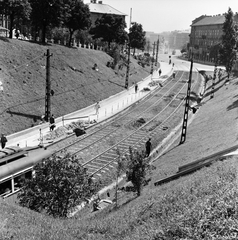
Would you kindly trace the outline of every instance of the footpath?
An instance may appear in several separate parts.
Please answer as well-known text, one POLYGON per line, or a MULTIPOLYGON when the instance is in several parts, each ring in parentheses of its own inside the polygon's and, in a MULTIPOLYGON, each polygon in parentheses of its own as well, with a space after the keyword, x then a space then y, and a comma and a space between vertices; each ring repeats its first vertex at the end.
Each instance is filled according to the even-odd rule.
MULTIPOLYGON (((87 128, 97 123, 104 121, 108 119, 114 115, 124 110, 131 105, 143 98, 159 85, 151 86, 150 83, 156 81, 162 82, 168 78, 172 74, 173 70, 172 66, 165 62, 160 62, 160 68, 155 70, 152 75, 150 75, 138 83, 138 91, 139 92, 135 93, 135 86, 131 86, 130 88, 110 97, 99 102, 100 107, 97 115, 96 113, 95 104, 91 105, 87 107, 66 115, 55 119, 56 129, 62 126, 64 126, 73 122, 81 121, 87 123, 87 128), (143 88, 149 88, 151 91, 144 91, 143 88), (162 73, 160 77, 158 72, 161 68, 162 73)), ((55 140, 50 139, 47 137, 50 134, 49 123, 44 123, 33 127, 7 136, 8 141, 6 146, 18 146, 22 148, 29 147, 44 146, 55 140)))

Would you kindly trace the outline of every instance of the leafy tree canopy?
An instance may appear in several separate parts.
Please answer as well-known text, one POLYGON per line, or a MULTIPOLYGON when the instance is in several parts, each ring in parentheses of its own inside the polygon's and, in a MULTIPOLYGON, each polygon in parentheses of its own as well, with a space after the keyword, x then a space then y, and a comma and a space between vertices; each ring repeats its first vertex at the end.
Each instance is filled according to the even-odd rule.
POLYGON ((128 39, 128 36, 125 30, 126 26, 126 24, 123 18, 117 18, 111 15, 104 14, 101 18, 96 20, 95 25, 96 26, 92 28, 90 32, 93 36, 94 39, 101 38, 102 38, 103 41, 107 42, 109 47, 112 42, 115 42, 119 44, 123 44, 126 42, 124 41, 128 39))
POLYGON ((146 39, 145 35, 146 35, 145 31, 143 31, 143 29, 142 25, 135 22, 132 22, 132 27, 130 28, 129 37, 130 41, 130 45, 134 50, 134 54, 136 48, 142 50, 144 50, 146 43, 146 39))
POLYGON ((237 44, 237 33, 235 27, 234 19, 234 15, 231 9, 232 8, 229 8, 227 13, 225 13, 225 21, 223 25, 223 31, 221 47, 219 52, 220 54, 220 58, 219 56, 220 61, 226 68, 226 70, 228 74, 228 79, 235 61, 236 59, 236 52, 235 48, 237 44))
POLYGON ((42 30, 42 42, 45 43, 46 32, 48 27, 52 27, 51 28, 60 26, 62 17, 62 14, 64 7, 62 0, 29 0, 31 4, 32 9, 31 16, 32 25, 36 28, 38 28, 42 30))
POLYGON ((10 21, 10 38, 12 38, 12 31, 14 27, 14 25, 18 23, 20 19, 26 20, 24 19, 29 19, 31 11, 31 6, 28 0, 3 0, 1 1, 0 2, 0 13, 1 13, 9 17, 10 21))
POLYGON ((70 210, 77 205, 81 203, 86 199, 91 197, 98 189, 97 183, 96 185, 87 173, 87 170, 80 165, 77 158, 73 157, 66 152, 62 157, 54 155, 50 158, 45 160, 34 167, 35 175, 32 179, 24 180, 22 189, 18 196, 20 205, 24 206, 39 212, 45 212, 56 217, 66 217, 70 210))
POLYGON ((188 43, 184 44, 181 48, 180 52, 182 53, 187 52, 188 47, 187 49, 187 44, 188 43))
POLYGON ((69 41, 69 45, 70 45, 73 33, 77 30, 84 30, 88 29, 91 25, 90 13, 88 5, 84 4, 81 0, 66 0, 64 6, 63 23, 69 30, 70 34, 69 41))
POLYGON ((140 152, 133 150, 130 146, 129 150, 129 154, 126 156, 128 164, 128 170, 127 175, 128 181, 131 181, 134 187, 137 192, 137 195, 140 196, 142 187, 145 185, 146 181, 146 175, 148 171, 152 169, 146 159, 146 155, 144 151, 140 152))

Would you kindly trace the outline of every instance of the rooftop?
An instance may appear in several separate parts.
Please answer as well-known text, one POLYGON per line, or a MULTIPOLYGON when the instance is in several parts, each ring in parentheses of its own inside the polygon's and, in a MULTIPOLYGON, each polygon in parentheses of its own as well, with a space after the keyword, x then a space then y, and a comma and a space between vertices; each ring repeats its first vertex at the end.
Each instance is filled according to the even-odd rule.
POLYGON ((207 16, 203 18, 199 21, 198 21, 191 25, 192 26, 197 26, 208 25, 223 24, 225 20, 225 16, 223 15, 217 15, 215 16, 207 16))
POLYGON ((127 15, 123 13, 110 6, 106 4, 103 4, 102 1, 97 2, 99 3, 94 3, 92 2, 88 4, 90 11, 90 12, 94 13, 109 14, 125 16, 127 15))

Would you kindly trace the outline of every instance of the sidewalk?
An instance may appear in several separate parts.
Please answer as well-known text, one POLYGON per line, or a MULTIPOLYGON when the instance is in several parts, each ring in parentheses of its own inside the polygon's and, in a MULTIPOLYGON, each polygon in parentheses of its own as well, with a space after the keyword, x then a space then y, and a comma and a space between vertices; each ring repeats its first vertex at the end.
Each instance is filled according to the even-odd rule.
MULTIPOLYGON (((149 84, 152 80, 153 81, 161 80, 161 82, 165 81, 172 73, 172 66, 164 62, 160 62, 160 69, 163 71, 160 77, 158 73, 158 69, 154 71, 152 76, 150 75, 138 83, 138 91, 136 94, 134 86, 132 86, 127 90, 125 90, 104 100, 100 101, 100 107, 98 116, 96 115, 95 104, 89 106, 83 109, 77 111, 55 119, 56 128, 75 122, 82 120, 86 122, 101 122, 111 117, 144 97, 154 90, 158 86, 150 87, 149 84), (151 91, 141 91, 146 87, 151 88, 151 91)), ((15 133, 11 135, 7 136, 8 141, 6 146, 10 146, 29 147, 38 146, 40 143, 44 145, 50 142, 47 140, 43 137, 50 133, 49 128, 49 123, 46 123, 15 133)))

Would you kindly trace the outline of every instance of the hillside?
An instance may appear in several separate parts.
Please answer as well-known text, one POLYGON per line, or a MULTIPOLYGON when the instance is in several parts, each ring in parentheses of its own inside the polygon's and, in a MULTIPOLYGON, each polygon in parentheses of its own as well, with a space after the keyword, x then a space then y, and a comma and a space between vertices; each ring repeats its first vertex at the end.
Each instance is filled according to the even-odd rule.
POLYGON ((227 88, 224 84, 225 79, 215 85, 215 97, 210 100, 210 87, 206 93, 202 105, 188 128, 186 143, 179 145, 179 137, 174 143, 161 157, 155 160, 153 164, 156 168, 151 175, 152 181, 143 191, 141 196, 136 198, 134 193, 120 193, 121 200, 117 209, 109 208, 97 213, 86 215, 84 211, 73 218, 65 220, 53 219, 0 200, 0 239, 33 239, 59 239, 68 239, 127 240, 188 239, 198 240, 203 239, 237 239, 238 193, 237 189, 238 169, 237 156, 224 158, 222 162, 215 163, 210 167, 204 168, 194 173, 158 187, 154 187, 153 182, 176 172, 179 166, 198 159, 237 144, 237 93, 238 79, 233 79, 227 88))
MULTIPOLYGON (((78 49, 52 44, 44 45, 13 39, 0 38, 0 79, 4 90, 0 95, 0 133, 10 134, 30 127, 40 123, 40 117, 44 114, 45 108, 46 55, 46 50, 49 49, 51 54, 50 63, 51 88, 55 93, 52 97, 51 112, 57 117, 61 116, 93 104, 97 101, 108 97, 116 93, 124 90, 126 67, 119 71, 106 67, 107 62, 113 59, 104 52, 100 51, 82 48, 78 49), (97 64, 99 71, 92 70, 95 63, 97 64)), ((137 64, 135 60, 131 59, 132 63, 130 69, 129 86, 145 77, 149 75, 149 69, 143 68, 137 64)))

